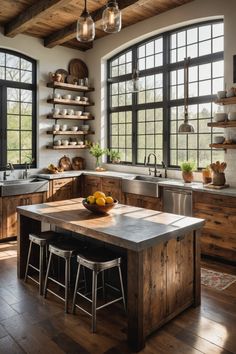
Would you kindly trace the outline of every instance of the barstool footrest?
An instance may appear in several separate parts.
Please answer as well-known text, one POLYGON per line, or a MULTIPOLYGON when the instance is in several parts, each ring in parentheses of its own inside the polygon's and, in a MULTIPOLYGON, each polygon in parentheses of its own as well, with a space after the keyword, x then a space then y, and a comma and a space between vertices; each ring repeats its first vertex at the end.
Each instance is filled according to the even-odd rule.
POLYGON ((92 314, 91 313, 87 311, 83 308, 76 304, 75 303, 75 307, 79 309, 90 316, 91 318, 92 316, 92 314))
POLYGON ((33 281, 39 285, 39 281, 36 280, 36 279, 29 275, 27 275, 27 278, 31 279, 33 281))
POLYGON ((28 264, 28 267, 30 267, 39 272, 40 270, 36 267, 31 264, 28 264))
POLYGON ((62 283, 53 278, 49 277, 48 278, 48 279, 59 285, 64 288, 65 288, 65 285, 62 283))
POLYGON ((123 298, 121 297, 116 299, 115 299, 100 306, 95 309, 98 310, 103 308, 107 306, 117 302, 121 300, 123 300, 123 298))
POLYGON ((64 302, 65 302, 65 299, 56 293, 51 290, 52 289, 47 289, 47 293, 48 292, 52 294, 60 299, 64 302))

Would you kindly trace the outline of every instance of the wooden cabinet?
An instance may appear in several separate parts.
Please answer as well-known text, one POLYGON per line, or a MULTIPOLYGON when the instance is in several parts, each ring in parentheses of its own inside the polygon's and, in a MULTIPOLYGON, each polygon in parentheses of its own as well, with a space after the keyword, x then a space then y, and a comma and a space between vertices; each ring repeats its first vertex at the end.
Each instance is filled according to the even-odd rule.
POLYGON ((224 196, 224 195, 209 193, 193 192, 193 216, 205 219, 206 223, 202 231, 201 240, 201 254, 232 262, 236 264, 236 197, 224 196))
POLYGON ((102 191, 107 195, 109 195, 113 197, 113 199, 115 199, 121 202, 122 202, 121 182, 121 180, 122 179, 118 178, 102 177, 101 180, 102 191))
POLYGON ((44 193, 37 193, 22 195, 3 197, 1 198, 2 214, 2 229, 1 227, 2 233, 2 238, 6 238, 16 236, 17 234, 17 213, 16 208, 19 206, 27 205, 38 204, 42 203, 46 201, 46 192, 42 192, 44 193))
POLYGON ((57 201, 75 198, 79 196, 78 193, 78 179, 75 177, 71 178, 64 178, 56 179, 49 181, 49 189, 47 199, 47 201, 57 201))
POLYGON ((105 177, 101 177, 85 175, 84 177, 83 175, 83 192, 82 196, 85 197, 90 196, 88 195, 93 195, 94 192, 99 190, 103 192, 107 195, 111 195, 114 199, 116 199, 120 202, 122 202, 121 181, 121 179, 119 178, 105 177))
POLYGON ((134 206, 139 207, 156 210, 162 210, 162 205, 161 198, 152 197, 139 195, 136 194, 126 193, 124 195, 124 204, 134 206))

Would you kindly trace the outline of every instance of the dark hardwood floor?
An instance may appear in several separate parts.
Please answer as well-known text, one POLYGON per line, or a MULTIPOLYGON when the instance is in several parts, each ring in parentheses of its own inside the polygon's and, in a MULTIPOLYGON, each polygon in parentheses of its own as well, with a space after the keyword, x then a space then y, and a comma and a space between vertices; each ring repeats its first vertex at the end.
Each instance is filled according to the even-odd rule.
MULTIPOLYGON (((126 354, 130 353, 126 343, 126 330, 125 317, 121 306, 117 305, 103 310, 98 313, 97 334, 90 334, 90 318, 82 313, 75 315, 64 315, 63 304, 51 296, 45 300, 38 295, 36 286, 30 282, 26 284, 16 278, 16 254, 14 242, 9 244, 0 244, 0 354, 19 354, 28 353, 61 354, 65 353, 72 354, 126 354)), ((202 287, 202 305, 197 308, 190 308, 150 337, 146 344, 146 348, 140 353, 147 354, 195 354, 199 353, 216 354, 223 354, 236 353, 236 282, 222 292, 202 287)), ((223 267, 213 262, 204 262, 203 266, 228 273, 236 274, 236 269, 229 266, 223 267)))

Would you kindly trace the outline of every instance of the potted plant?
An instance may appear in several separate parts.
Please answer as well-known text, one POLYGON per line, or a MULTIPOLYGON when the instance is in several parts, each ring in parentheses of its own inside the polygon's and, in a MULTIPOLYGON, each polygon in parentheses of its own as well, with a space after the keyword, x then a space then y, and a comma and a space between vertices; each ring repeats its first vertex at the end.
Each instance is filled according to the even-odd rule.
POLYGON ((108 154, 110 157, 111 162, 114 163, 119 163, 121 159, 121 153, 119 151, 110 149, 108 154))
POLYGON ((191 183, 193 180, 193 172, 195 169, 195 162, 191 161, 185 161, 180 164, 180 167, 182 171, 182 176, 185 183, 191 183))
POLYGON ((104 155, 109 153, 107 149, 102 148, 99 143, 92 143, 92 144, 89 149, 90 154, 96 158, 96 170, 100 170, 101 168, 101 157, 104 155))

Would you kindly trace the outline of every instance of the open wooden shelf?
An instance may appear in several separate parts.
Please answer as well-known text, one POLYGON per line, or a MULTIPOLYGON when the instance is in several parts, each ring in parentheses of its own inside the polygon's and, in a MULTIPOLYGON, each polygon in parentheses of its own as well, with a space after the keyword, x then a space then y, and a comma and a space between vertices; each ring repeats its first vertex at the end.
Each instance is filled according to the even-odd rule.
POLYGON ((60 89, 72 91, 81 92, 90 92, 94 91, 94 88, 89 87, 85 86, 83 86, 71 84, 59 82, 49 82, 51 83, 47 83, 47 87, 56 89, 60 89))
POLYGON ((76 115, 47 115, 47 118, 50 119, 61 119, 66 120, 64 119, 73 120, 94 120, 94 118, 91 114, 91 116, 87 116, 81 115, 80 116, 76 115))
POLYGON ((234 144, 218 144, 212 143, 214 144, 210 144, 209 146, 215 148, 228 150, 226 149, 236 149, 236 143, 234 144))
POLYGON ((220 127, 224 128, 231 127, 236 127, 236 120, 232 121, 228 121, 216 122, 208 123, 207 125, 210 127, 220 127))
POLYGON ((82 132, 84 131, 47 131, 47 134, 52 135, 87 135, 94 134, 94 132, 92 131, 82 132))
POLYGON ((45 147, 48 149, 53 149, 57 150, 64 149, 85 149, 89 148, 85 145, 61 145, 59 146, 49 145, 45 147))
POLYGON ((233 97, 221 99, 218 99, 214 102, 217 104, 221 105, 225 105, 236 104, 236 96, 233 97))
POLYGON ((92 106, 95 104, 92 102, 76 101, 77 100, 61 99, 63 98, 58 99, 54 98, 55 99, 49 99, 48 98, 47 103, 56 104, 66 105, 81 106, 92 106))

